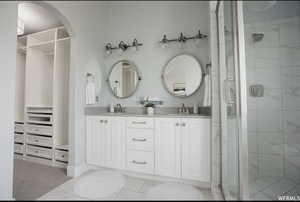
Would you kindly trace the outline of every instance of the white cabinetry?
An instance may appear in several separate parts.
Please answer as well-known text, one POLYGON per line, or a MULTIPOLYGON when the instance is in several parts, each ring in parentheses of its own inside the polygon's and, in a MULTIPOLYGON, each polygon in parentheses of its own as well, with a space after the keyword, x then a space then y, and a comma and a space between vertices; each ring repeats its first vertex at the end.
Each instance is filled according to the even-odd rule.
POLYGON ((155 121, 156 130, 155 135, 155 150, 156 154, 155 159, 156 159, 155 172, 157 175, 161 175, 175 177, 180 177, 186 179, 197 180, 205 182, 210 182, 210 119, 188 118, 182 119, 174 118, 156 118, 155 121))
POLYGON ((86 120, 87 122, 87 163, 100 166, 116 168, 120 169, 124 169, 125 165, 125 144, 124 146, 125 138, 125 119, 121 117, 116 117, 94 116, 87 116, 86 120))
POLYGON ((182 160, 182 177, 186 179, 191 179, 208 182, 210 181, 210 119, 198 119, 190 118, 188 119, 181 119, 181 142, 182 150, 181 154, 182 160))
POLYGON ((180 167, 181 163, 180 158, 180 150, 181 152, 180 143, 180 119, 174 118, 156 118, 155 121, 155 164, 155 174, 164 176, 179 177, 181 175, 180 171, 181 171, 180 167))
MULTIPOLYGON (((23 123, 24 129, 23 156, 25 160, 32 160, 50 165, 66 166, 68 161, 68 104, 69 73, 70 57, 70 38, 64 27, 58 27, 20 37, 18 39, 16 82, 15 123, 23 123)), ((21 135, 16 136, 16 143, 20 144, 21 135)), ((19 148, 17 153, 21 153, 19 148)))
POLYGON ((127 170, 137 172, 162 176, 166 176, 184 179, 195 180, 203 182, 210 182, 210 127, 211 123, 209 118, 165 118, 159 117, 155 118, 143 117, 87 116, 87 163, 101 166, 127 170))

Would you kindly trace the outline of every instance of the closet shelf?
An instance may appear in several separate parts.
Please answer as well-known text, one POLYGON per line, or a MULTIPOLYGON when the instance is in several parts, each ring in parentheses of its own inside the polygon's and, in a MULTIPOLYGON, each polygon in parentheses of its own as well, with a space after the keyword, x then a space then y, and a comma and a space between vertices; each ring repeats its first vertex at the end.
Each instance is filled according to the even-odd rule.
POLYGON ((43 42, 28 46, 30 48, 35 48, 47 53, 55 52, 54 51, 55 42, 54 40, 52 41, 43 42))
POLYGON ((67 40, 71 39, 71 37, 67 37, 65 38, 57 39, 56 42, 66 41, 67 40))

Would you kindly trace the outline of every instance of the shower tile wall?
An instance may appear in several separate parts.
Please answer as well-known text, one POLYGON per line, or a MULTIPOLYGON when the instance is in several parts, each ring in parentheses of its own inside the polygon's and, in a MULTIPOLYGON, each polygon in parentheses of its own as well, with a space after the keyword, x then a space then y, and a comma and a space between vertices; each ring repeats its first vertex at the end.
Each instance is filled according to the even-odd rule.
POLYGON ((262 84, 265 89, 264 97, 252 97, 248 95, 248 133, 249 155, 249 175, 250 182, 261 177, 286 177, 300 184, 300 29, 300 21, 298 17, 280 20, 246 25, 246 49, 247 81, 248 87, 253 84, 262 84), (253 42, 252 33, 263 33, 264 37, 261 41, 253 42))

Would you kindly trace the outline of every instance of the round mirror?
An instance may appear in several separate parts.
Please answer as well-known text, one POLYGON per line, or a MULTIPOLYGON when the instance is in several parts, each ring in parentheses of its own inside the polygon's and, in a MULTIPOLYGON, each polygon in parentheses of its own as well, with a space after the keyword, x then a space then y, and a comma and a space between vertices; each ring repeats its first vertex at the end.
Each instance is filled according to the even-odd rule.
POLYGON ((138 85, 140 78, 137 68, 131 61, 125 60, 121 60, 123 61, 119 61, 113 65, 109 74, 108 78, 108 82, 113 95, 119 98, 125 98, 129 97, 134 94, 138 86, 138 85))
POLYGON ((166 65, 163 71, 162 79, 165 87, 170 94, 179 97, 186 97, 190 96, 198 90, 202 81, 202 68, 200 64, 196 58, 190 55, 182 54, 184 55, 179 55, 171 59, 166 65))

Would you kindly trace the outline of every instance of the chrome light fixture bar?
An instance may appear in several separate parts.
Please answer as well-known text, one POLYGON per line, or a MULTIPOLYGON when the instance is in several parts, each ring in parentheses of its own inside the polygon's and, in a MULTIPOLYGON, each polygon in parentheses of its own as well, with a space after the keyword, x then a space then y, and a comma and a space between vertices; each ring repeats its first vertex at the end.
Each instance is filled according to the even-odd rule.
POLYGON ((204 39, 208 37, 207 35, 201 33, 200 30, 199 30, 197 34, 195 36, 189 37, 184 36, 183 33, 180 33, 180 36, 176 39, 168 39, 166 35, 164 35, 162 41, 161 39, 160 43, 165 44, 167 44, 171 42, 177 42, 184 43, 189 40, 194 39, 194 40, 197 39, 204 39))
POLYGON ((105 49, 107 54, 111 54, 112 52, 112 50, 119 49, 123 51, 124 53, 128 48, 133 47, 136 49, 137 52, 138 48, 138 47, 144 45, 141 43, 139 43, 137 39, 134 39, 132 43, 132 45, 127 44, 123 41, 122 41, 117 45, 119 46, 112 46, 112 44, 111 43, 107 43, 105 46, 105 49))

